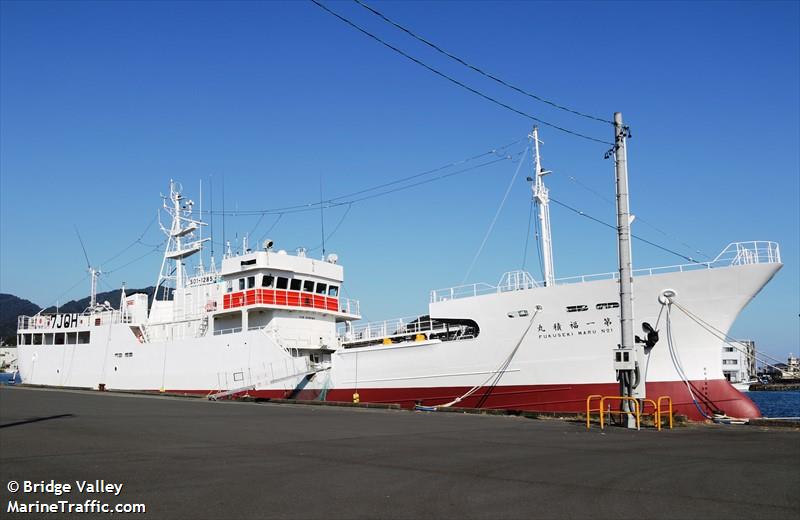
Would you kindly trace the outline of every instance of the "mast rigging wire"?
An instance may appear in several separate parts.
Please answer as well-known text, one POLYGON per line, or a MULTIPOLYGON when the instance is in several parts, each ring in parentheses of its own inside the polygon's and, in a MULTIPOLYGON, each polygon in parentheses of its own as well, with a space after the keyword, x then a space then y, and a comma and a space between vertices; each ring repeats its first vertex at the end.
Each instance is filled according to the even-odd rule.
POLYGON ((328 199, 327 202, 339 201, 339 200, 358 195, 400 183, 444 170, 448 168, 473 161, 489 155, 494 155, 498 157, 503 157, 498 151, 507 149, 524 140, 525 139, 518 139, 507 144, 473 156, 468 158, 459 160, 427 171, 415 174, 374 186, 344 195, 328 199))
POLYGON ((392 45, 358 25, 328 8, 317 0, 309 0, 313 3, 336 18, 369 37, 426 69, 458 86, 471 92, 501 107, 541 124, 568 134, 591 141, 612 146, 613 148, 614 143, 589 136, 543 120, 521 110, 517 109, 466 84, 440 71, 392 45))
POLYGON ((126 267, 133 264, 154 253, 162 251, 163 244, 159 244, 154 246, 151 250, 132 260, 112 270, 106 271, 104 274, 108 276, 109 275, 126 267))
MULTIPOLYGON (((343 215, 340 218, 338 222, 332 231, 324 237, 323 245, 325 242, 329 242, 331 238, 338 230, 348 215, 352 207, 352 204, 348 204, 347 208, 343 215)), ((322 247, 322 243, 312 248, 308 249, 309 252, 314 251, 322 247)), ((324 249, 323 254, 324 256, 324 249)))
MULTIPOLYGON (((708 415, 702 408, 698 402, 695 394, 692 389, 692 385, 684 370, 673 341, 672 333, 671 314, 671 304, 668 303, 666 317, 666 331, 669 353, 674 366, 679 376, 685 384, 692 401, 699 412, 705 419, 712 419, 712 416, 708 415)), ((715 404, 711 403, 713 407, 705 403, 713 412, 715 404)), ((702 395, 699 391, 698 395, 702 395)))
POLYGON ((487 389, 487 391, 479 402, 483 403, 493 389, 505 373, 516 354, 518 350, 531 328, 541 308, 537 307, 530 319, 528 325, 512 350, 497 369, 491 372, 489 376, 479 384, 474 386, 462 395, 447 403, 435 407, 438 408, 447 408, 464 400, 472 395, 481 388, 485 386, 490 380, 495 379, 487 389))
MULTIPOLYGON (((666 237, 685 247, 690 251, 703 256, 708 259, 712 258, 711 256, 697 248, 681 240, 652 224, 640 216, 637 215, 637 220, 666 237)), ((567 178, 571 181, 594 195, 601 200, 612 206, 616 206, 616 202, 601 194, 597 191, 589 186, 578 180, 575 176, 567 175, 567 178)))
MULTIPOLYGON (((742 348, 736 344, 744 346, 742 342, 731 337, 726 334, 687 309, 687 308, 673 301, 672 304, 698 325, 715 337, 731 347, 744 354, 749 358, 751 356, 747 351, 746 347, 742 348)), ((777 369, 778 367, 758 357, 757 355, 753 355, 752 357, 766 366, 777 369)), ((762 353, 762 357, 770 359, 778 363, 782 362, 766 354, 762 353)))
POLYGON ((282 218, 284 214, 280 213, 277 218, 262 236, 259 240, 259 242, 263 242, 263 240, 267 238, 268 234, 275 228, 282 218))
MULTIPOLYGON (((325 209, 352 204, 400 191, 471 171, 507 160, 511 160, 522 152, 518 152, 509 155, 505 155, 493 160, 476 165, 426 179, 413 183, 358 198, 336 202, 336 200, 354 195, 354 193, 321 202, 325 209)), ((264 214, 283 214, 298 213, 318 210, 320 202, 315 202, 293 207, 297 209, 283 208, 276 208, 260 210, 238 210, 234 212, 223 212, 223 214, 242 216, 264 214)), ((404 180, 408 180, 415 177, 419 177, 421 174, 420 174, 387 184, 396 184, 404 180)), ((375 187, 355 193, 361 193, 378 189, 378 187, 375 187)), ((436 171, 443 169, 439 167, 436 171)))
POLYGON ((455 55, 447 51, 423 37, 416 34, 407 28, 392 20, 372 7, 359 0, 352 0, 365 9, 371 12, 386 22, 442 54, 452 59, 466 67, 492 80, 517 92, 536 100, 572 114, 592 120, 613 125, 613 121, 587 114, 567 107, 546 99, 507 82, 469 63, 455 55))
MULTIPOLYGON (((410 180, 432 174, 446 169, 473 161, 489 155, 501 156, 498 152, 501 150, 505 150, 524 140, 525 139, 518 139, 509 143, 470 157, 452 162, 435 168, 380 184, 321 201, 312 202, 275 208, 270 208, 263 210, 244 210, 227 213, 233 215, 246 215, 266 213, 270 213, 275 214, 283 212, 296 212, 294 210, 311 211, 316 209, 320 205, 329 205, 325 207, 332 207, 333 203, 344 199, 404 182, 410 180)), ((205 211, 206 214, 219 214, 220 212, 205 211)))
MULTIPOLYGON (((704 262, 700 262, 692 258, 660 245, 634 234, 631 234, 632 237, 647 244, 684 259, 692 263, 700 264, 704 264, 704 262)), ((586 213, 550 197, 549 200, 586 218, 609 228, 616 230, 617 226, 609 224, 586 213)))
POLYGON ((153 247, 145 244, 141 241, 152 226, 156 220, 156 216, 154 216, 147 225, 143 232, 139 234, 138 238, 132 242, 118 253, 103 261, 100 265, 106 264, 114 260, 123 254, 132 247, 137 244, 146 245, 144 246, 153 247))
POLYGON ((71 291, 80 284, 84 282, 89 276, 88 272, 86 275, 55 298, 54 298, 50 304, 42 308, 36 313, 36 317, 44 311, 55 305, 63 296, 71 291))
POLYGON ((512 189, 527 154, 529 147, 526 147, 521 156, 514 174, 506 190, 499 206, 485 234, 478 250, 472 260, 462 282, 462 285, 469 276, 488 239, 492 232, 497 220, 512 189))

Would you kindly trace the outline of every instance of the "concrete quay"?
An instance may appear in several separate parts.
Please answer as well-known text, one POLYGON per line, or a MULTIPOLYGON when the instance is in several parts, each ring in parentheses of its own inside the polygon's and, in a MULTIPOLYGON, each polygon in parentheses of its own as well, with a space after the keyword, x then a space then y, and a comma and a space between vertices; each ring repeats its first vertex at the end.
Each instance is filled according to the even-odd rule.
POLYGON ((110 504, 145 503, 146 513, 121 516, 135 518, 290 518, 294 519, 407 518, 560 518, 799 518, 800 514, 800 433, 797 429, 727 425, 691 425, 666 431, 587 428, 579 422, 504 416, 246 402, 210 402, 205 400, 97 392, 0 387, 0 507, 5 518, 35 518, 60 516, 8 512, 9 503, 102 502, 110 504), (11 492, 12 483, 50 483, 71 483, 71 492, 58 496, 45 492, 11 492), (75 483, 85 481, 124 485, 120 494, 77 492, 75 483))

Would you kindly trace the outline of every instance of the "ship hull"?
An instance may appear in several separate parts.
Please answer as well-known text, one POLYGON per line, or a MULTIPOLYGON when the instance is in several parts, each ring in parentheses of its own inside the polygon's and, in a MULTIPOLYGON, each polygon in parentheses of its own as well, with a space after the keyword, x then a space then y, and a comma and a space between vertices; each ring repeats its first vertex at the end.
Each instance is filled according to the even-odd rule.
MULTIPOLYGON (((619 386, 614 383, 599 384, 503 386, 482 389, 452 406, 460 408, 470 408, 551 413, 585 413, 587 397, 591 395, 619 395, 619 386)), ((406 409, 414 408, 417 404, 427 406, 451 402, 472 389, 467 387, 413 387, 409 388, 339 388, 326 391, 316 388, 295 392, 290 389, 257 389, 245 391, 249 397, 260 399, 273 399, 322 400, 336 402, 353 402, 353 394, 358 394, 360 403, 397 404, 406 409)), ((693 420, 704 420, 703 413, 710 414, 709 403, 713 403, 731 417, 748 418, 760 417, 760 410, 748 397, 743 395, 726 380, 689 381, 698 404, 693 400, 684 381, 670 381, 647 383, 646 392, 650 397, 669 396, 673 399, 673 413, 684 415, 693 420)), ((207 395, 215 393, 214 389, 184 389, 167 389, 166 392, 193 395, 207 395)), ((652 415, 653 407, 648 404, 642 412, 652 415)), ((591 407, 596 411, 598 400, 594 400, 591 407)), ((156 389, 138 389, 144 392, 154 392, 156 389)))
MULTIPOLYGON (((271 398, 303 398, 351 401, 357 392, 361 402, 397 403, 409 407, 418 402, 432 407, 448 403, 475 390, 455 406, 554 412, 584 412, 588 395, 619 395, 611 354, 620 341, 618 309, 606 304, 618 301, 618 283, 612 279, 606 279, 453 299, 432 301, 429 312, 433 319, 471 320, 479 325, 480 333, 474 338, 453 341, 427 340, 335 350, 325 371, 309 373, 302 359, 293 356, 261 330, 221 336, 214 335, 156 343, 139 343, 125 324, 94 327, 89 345, 21 345, 19 359, 22 382, 32 384, 132 390, 163 390, 202 394, 245 387, 250 395, 271 398)), ((689 316, 661 304, 657 297, 668 288, 676 293, 675 301, 699 316, 710 329, 727 333, 740 312, 782 265, 773 263, 671 272, 634 278, 636 324, 647 321, 662 331, 662 339, 642 360, 640 369, 648 398, 670 395, 676 411, 698 421, 717 410, 734 417, 759 417, 758 408, 723 378, 720 353, 723 342, 689 316), (668 320, 671 334, 665 335, 668 320)))
MULTIPOLYGON (((482 389, 452 406, 467 408, 498 409, 554 413, 585 413, 587 397, 591 395, 619 395, 619 386, 615 383, 599 384, 503 386, 482 389)), ((647 383, 646 388, 647 395, 652 397, 669 396, 673 399, 673 412, 699 421, 704 418, 698 409, 698 405, 708 414, 706 403, 712 402, 729 416, 752 418, 760 416, 760 411, 752 401, 737 390, 726 380, 690 381, 699 404, 695 405, 683 381, 670 381, 647 383)), ((353 394, 358 394, 360 402, 398 404, 405 408, 413 408, 417 403, 425 406, 451 402, 472 389, 467 387, 411 388, 362 388, 336 389, 327 392, 326 399, 331 401, 352 402, 353 394)), ((286 398, 284 393, 266 391, 248 392, 251 397, 272 398, 286 398)), ((317 391, 305 391, 296 395, 298 399, 319 400, 321 394, 317 391)), ((648 405, 643 412, 652 414, 652 407, 648 405)), ((592 408, 597 409, 597 400, 592 402, 592 408)), ((615 403, 613 409, 619 408, 615 403)))

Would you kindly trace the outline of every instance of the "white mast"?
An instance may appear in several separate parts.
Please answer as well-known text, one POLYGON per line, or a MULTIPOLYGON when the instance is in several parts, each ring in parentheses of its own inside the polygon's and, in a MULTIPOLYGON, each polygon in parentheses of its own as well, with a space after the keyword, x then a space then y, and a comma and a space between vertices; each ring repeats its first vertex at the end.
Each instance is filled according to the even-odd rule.
POLYGON ((87 269, 90 274, 91 279, 90 298, 90 304, 88 309, 92 314, 95 310, 96 304, 97 284, 97 280, 102 273, 101 270, 92 267, 89 257, 77 227, 75 225, 75 230, 84 254, 87 264, 87 269))
POLYGON ((534 155, 535 181, 532 187, 534 200, 535 200, 539 210, 538 217, 540 225, 544 282, 546 287, 554 285, 554 272, 549 207, 549 192, 544 184, 543 177, 551 172, 541 167, 539 147, 538 127, 534 126, 533 131, 529 136, 533 141, 534 147, 534 155))
MULTIPOLYGON (((203 201, 202 182, 202 178, 199 181, 199 196, 200 206, 199 210, 200 218, 201 220, 203 217, 203 201)), ((205 272, 204 268, 203 255, 201 254, 199 258, 199 273, 202 274, 205 272)), ((202 242, 202 225, 198 231, 200 241, 202 242)))
POLYGON ((90 300, 90 308, 94 311, 96 304, 97 280, 100 272, 91 266, 89 269, 91 279, 90 300))
POLYGON ((169 198, 164 197, 163 209, 173 218, 169 230, 162 224, 161 228, 168 238, 161 269, 156 286, 156 294, 162 283, 168 280, 174 281, 174 289, 180 289, 184 287, 185 280, 184 259, 202 250, 202 243, 210 238, 201 238, 187 243, 183 239, 194 238, 194 233, 206 224, 192 218, 193 201, 189 200, 184 201, 179 184, 171 180, 169 198), (168 264, 169 259, 175 262, 174 275, 168 264))

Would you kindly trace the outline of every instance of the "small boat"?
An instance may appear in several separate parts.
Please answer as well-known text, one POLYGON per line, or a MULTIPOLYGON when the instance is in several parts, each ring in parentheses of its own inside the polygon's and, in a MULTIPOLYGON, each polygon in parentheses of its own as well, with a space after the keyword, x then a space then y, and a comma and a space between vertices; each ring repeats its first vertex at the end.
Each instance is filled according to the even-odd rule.
POLYGON ((751 385, 756 384, 761 384, 756 378, 752 380, 734 383, 731 383, 734 388, 741 392, 749 392, 751 385))

